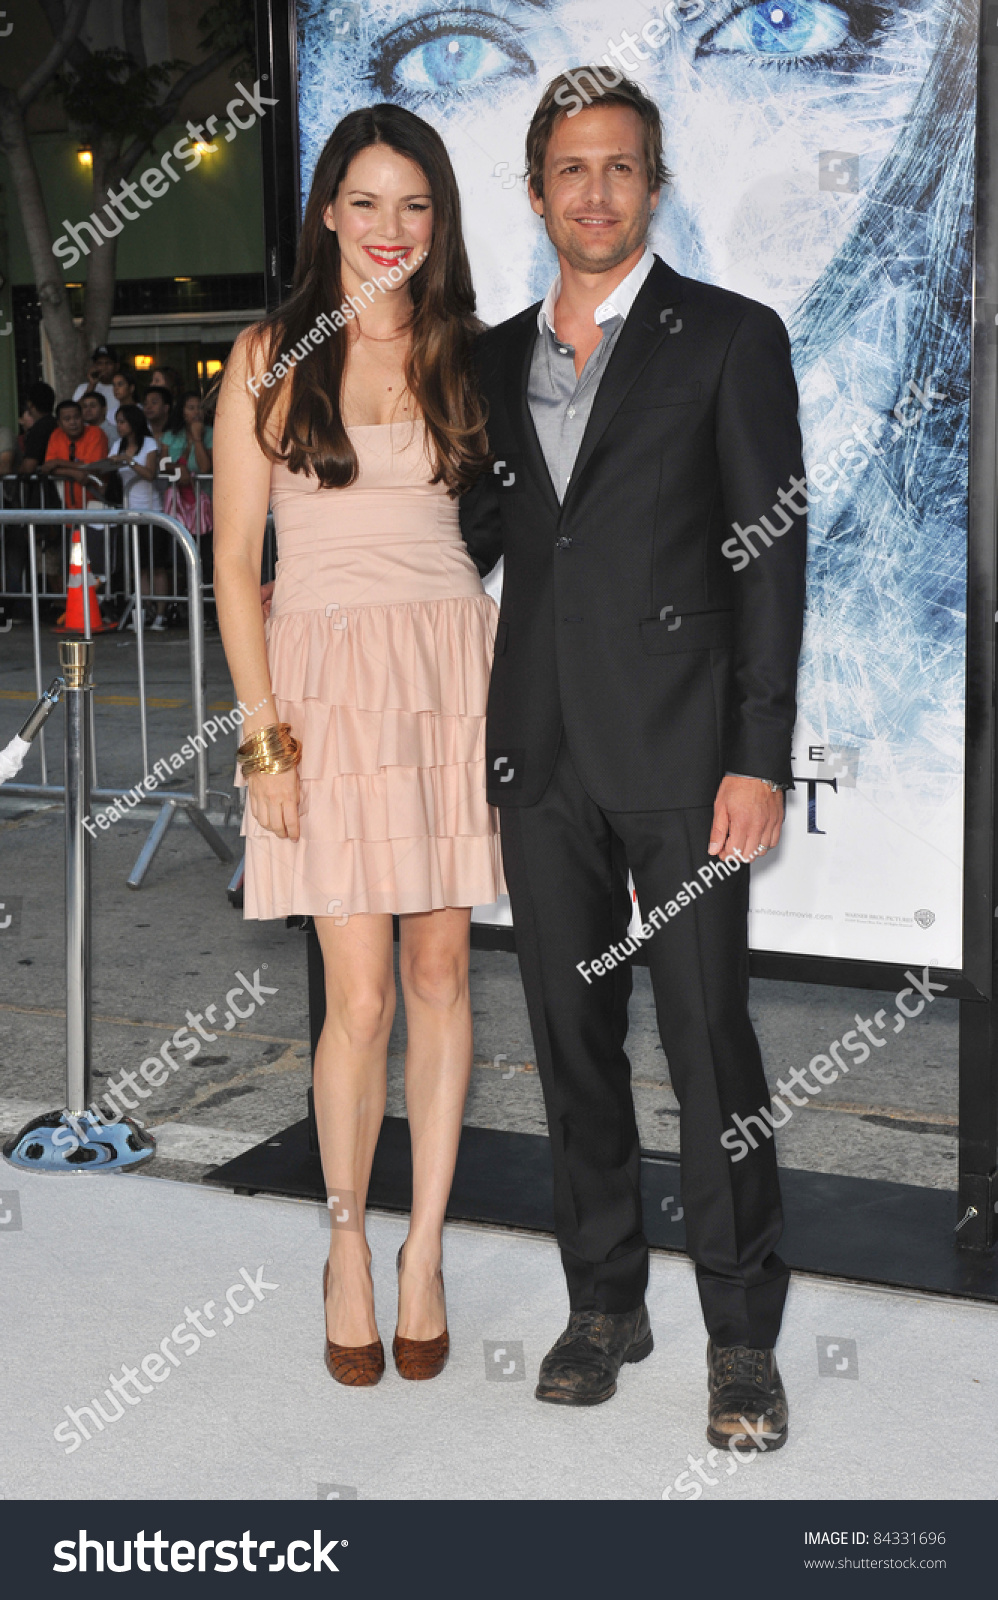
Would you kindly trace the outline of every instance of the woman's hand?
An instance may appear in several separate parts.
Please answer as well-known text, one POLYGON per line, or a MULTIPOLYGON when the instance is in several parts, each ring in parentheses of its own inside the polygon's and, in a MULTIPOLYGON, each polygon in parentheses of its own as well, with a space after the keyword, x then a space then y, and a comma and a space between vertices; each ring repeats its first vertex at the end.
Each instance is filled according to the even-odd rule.
POLYGON ((261 586, 260 593, 263 616, 265 621, 269 617, 271 609, 272 598, 275 586, 275 582, 271 581, 261 586))
POLYGON ((296 840, 300 837, 298 768, 295 766, 281 773, 270 775, 259 773, 251 774, 248 779, 249 799, 253 815, 260 825, 278 837, 296 840))

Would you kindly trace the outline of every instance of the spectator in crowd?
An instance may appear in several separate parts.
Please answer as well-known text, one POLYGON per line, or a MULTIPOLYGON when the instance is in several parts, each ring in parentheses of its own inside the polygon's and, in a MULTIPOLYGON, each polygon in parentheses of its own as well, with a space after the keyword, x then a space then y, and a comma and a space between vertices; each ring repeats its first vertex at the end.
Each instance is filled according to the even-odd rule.
POLYGON ((100 480, 95 478, 91 469, 93 464, 105 460, 108 453, 107 441, 101 427, 85 424, 80 402, 73 400, 62 400, 56 409, 57 426, 49 436, 45 458, 38 471, 65 482, 65 506, 71 509, 81 509, 90 501, 86 486, 100 488, 100 480))
POLYGON ((172 460, 183 460, 192 472, 208 473, 212 472, 211 447, 213 429, 204 420, 204 403, 198 390, 188 390, 181 395, 174 426, 167 430, 166 438, 172 460))
POLYGON ((117 367, 112 379, 112 387, 115 399, 117 405, 138 403, 137 381, 133 369, 123 364, 117 367))
MULTIPOLYGON (((21 479, 36 479, 45 460, 50 437, 58 425, 53 410, 55 396, 53 388, 43 381, 37 381, 29 387, 22 420, 23 428, 20 444, 21 459, 17 471, 21 479)), ((30 588, 28 544, 29 537, 27 528, 19 527, 9 530, 6 546, 9 587, 16 587, 11 573, 20 573, 19 581, 24 593, 30 588)), ((36 532, 36 548, 44 578, 54 587, 58 587, 60 572, 61 530, 40 528, 36 532)), ((54 483, 32 481, 21 484, 20 505, 26 508, 58 508, 60 501, 54 483)))
POLYGON ((94 350, 88 381, 77 386, 73 398, 79 402, 84 394, 101 393, 105 399, 108 420, 114 422, 118 404, 113 382, 118 363, 116 351, 107 345, 100 345, 94 350))
POLYGON ((152 385, 146 392, 142 407, 149 433, 155 438, 157 445, 162 446, 161 455, 166 455, 165 436, 169 429, 173 408, 173 394, 162 385, 152 385))
POLYGON ((10 474, 14 469, 14 463, 16 456, 16 448, 13 430, 0 424, 0 477, 10 474))
MULTIPOLYGON (((64 486, 64 504, 67 509, 81 510, 95 502, 102 503, 103 484, 94 467, 106 458, 108 449, 107 439, 102 428, 85 420, 83 413, 84 401, 62 400, 56 408, 57 425, 49 439, 45 460, 39 468, 39 473, 62 482, 64 486)), ((91 574, 107 579, 107 541, 98 537, 103 530, 97 526, 89 527, 88 560, 91 574)), ((52 542, 64 546, 69 536, 67 529, 52 529, 52 542)), ((103 400, 102 396, 94 394, 90 400, 103 400)), ((51 565, 51 556, 47 555, 47 567, 51 565)))
POLYGON ((106 437, 106 451, 114 447, 118 437, 115 423, 107 419, 107 407, 103 394, 97 390, 83 394, 80 404, 84 422, 89 425, 99 427, 106 437))
MULTIPOLYGON (((162 498, 157 479, 161 447, 149 428, 143 408, 133 404, 120 405, 116 421, 118 441, 111 454, 101 465, 101 471, 119 470, 125 507, 138 512, 162 510, 162 498)), ((140 530, 140 592, 150 594, 149 569, 152 568, 152 592, 160 596, 169 593, 170 536, 164 529, 140 530)), ((165 602, 159 601, 156 606, 150 629, 158 632, 166 629, 165 602)), ((129 626, 134 629, 137 623, 134 616, 129 626)))
MULTIPOLYGON (((203 402, 199 391, 189 390, 182 395, 173 418, 174 425, 163 434, 162 444, 179 470, 179 478, 167 488, 164 500, 164 511, 177 517, 199 541, 203 584, 211 585, 213 579, 212 520, 211 483, 201 483, 196 489, 193 475, 212 473, 212 428, 205 423, 203 402)), ((206 612, 206 626, 214 626, 206 612)))
POLYGON ((182 377, 177 370, 169 366, 159 366, 152 370, 149 386, 166 388, 172 396, 178 396, 182 391, 184 386, 182 377))
MULTIPOLYGON (((204 421, 203 402, 198 390, 189 390, 182 395, 174 420, 176 425, 167 429, 162 436, 162 442, 172 461, 180 465, 180 491, 189 491, 189 505, 193 509, 194 497, 192 474, 212 474, 212 456, 211 452, 213 431, 204 421)), ((184 523, 194 531, 193 524, 183 516, 184 523)))
MULTIPOLYGON (((2 587, 5 592, 26 593, 29 588, 27 568, 28 532, 24 526, 6 526, 0 541, 3 551, 2 574, 2 587)), ((5 478, 3 486, 3 505, 5 509, 14 509, 23 504, 28 485, 19 478, 25 440, 36 419, 34 414, 26 404, 18 420, 18 432, 11 451, 6 471, 14 476, 5 478)), ((17 620, 27 620, 30 616, 30 604, 26 600, 5 603, 4 618, 11 617, 17 620)))
MULTIPOLYGON (((20 475, 27 477, 34 475, 45 460, 49 439, 57 424, 53 409, 55 397, 54 390, 46 383, 40 381, 31 385, 28 391, 24 416, 29 422, 22 448, 22 459, 19 471, 20 475)), ((39 505, 41 500, 36 499, 27 503, 39 505)))

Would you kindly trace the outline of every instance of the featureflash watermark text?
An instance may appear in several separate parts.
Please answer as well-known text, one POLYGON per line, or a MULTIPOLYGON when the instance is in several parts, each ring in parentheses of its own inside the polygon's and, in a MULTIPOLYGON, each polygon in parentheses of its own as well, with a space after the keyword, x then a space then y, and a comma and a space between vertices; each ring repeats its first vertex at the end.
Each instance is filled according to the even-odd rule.
POLYGON ((588 984, 592 984, 592 973, 601 978, 636 952, 642 942, 651 938, 665 922, 679 915, 680 910, 692 903, 716 882, 728 878, 743 865, 749 865, 754 857, 763 853, 765 847, 761 847, 748 858, 736 847, 726 861, 716 860, 706 863, 697 869, 697 879, 686 880, 673 899, 669 899, 664 906, 656 905, 651 909, 633 934, 588 963, 581 961, 575 965, 588 984))
POLYGON ((383 277, 376 277, 361 284, 357 296, 347 295, 339 308, 329 314, 321 313, 312 328, 306 332, 290 352, 283 353, 273 365, 260 376, 254 374, 246 378, 246 384, 255 397, 259 397, 260 387, 272 387, 289 373, 296 365, 329 337, 373 303, 376 293, 396 289, 406 273, 415 270, 426 257, 426 252, 415 252, 401 265, 395 263, 383 277), (361 293, 367 298, 367 307, 360 298, 361 293))
POLYGON ((206 734, 214 745, 216 734, 223 732, 232 733, 243 723, 245 716, 251 715, 266 702, 262 701, 251 710, 240 700, 229 712, 207 720, 200 731, 192 734, 177 751, 168 757, 158 759, 151 771, 130 790, 122 794, 109 806, 93 818, 86 816, 83 823, 91 837, 97 837, 97 827, 106 832, 114 822, 127 815, 129 810, 139 805, 148 798, 148 792, 172 778, 171 767, 175 773, 194 760, 195 755, 206 748, 206 734))

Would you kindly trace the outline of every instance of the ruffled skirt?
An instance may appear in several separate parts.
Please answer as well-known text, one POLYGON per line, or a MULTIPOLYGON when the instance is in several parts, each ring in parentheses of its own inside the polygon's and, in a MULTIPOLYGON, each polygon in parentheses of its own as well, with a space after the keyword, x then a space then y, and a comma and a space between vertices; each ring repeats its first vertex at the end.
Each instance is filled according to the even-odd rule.
POLYGON ((283 612, 267 620, 267 650, 279 720, 289 723, 303 746, 299 769, 301 837, 296 841, 279 838, 257 824, 247 801, 242 828, 246 843, 244 916, 263 919, 299 915, 346 917, 359 913, 408 913, 492 903, 504 889, 496 812, 487 803, 485 781, 485 709, 498 611, 489 595, 481 595, 380 605, 283 612))

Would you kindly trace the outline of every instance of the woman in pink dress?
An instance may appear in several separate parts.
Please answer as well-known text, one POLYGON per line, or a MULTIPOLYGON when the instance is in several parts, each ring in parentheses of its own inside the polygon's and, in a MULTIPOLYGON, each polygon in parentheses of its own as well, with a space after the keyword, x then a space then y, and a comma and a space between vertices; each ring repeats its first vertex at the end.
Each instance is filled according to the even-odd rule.
POLYGON ((399 1256, 399 1301, 394 1356, 404 1377, 431 1377, 442 1369, 448 1350, 441 1258, 444 1221, 473 1055, 468 969, 470 907, 495 900, 502 886, 497 823, 484 798, 484 716, 497 613, 460 538, 456 497, 484 467, 488 451, 468 354, 477 326, 454 175, 443 142, 425 122, 400 107, 380 105, 351 113, 335 129, 317 163, 303 224, 293 293, 280 310, 236 341, 223 381, 214 434, 215 582, 220 628, 237 697, 255 710, 245 721, 239 758, 249 791, 245 820, 247 917, 313 916, 325 963, 327 1016, 315 1059, 315 1104, 327 1193, 339 1196, 324 1277, 327 1368, 341 1383, 374 1383, 384 1370, 364 1223, 366 1192, 385 1105, 387 1049, 395 1004, 392 913, 400 917, 400 967, 408 1034, 405 1081, 413 1154, 413 1204, 407 1240, 399 1256), (266 623, 260 607, 260 561, 268 505, 273 507, 279 548, 276 582, 266 623))

